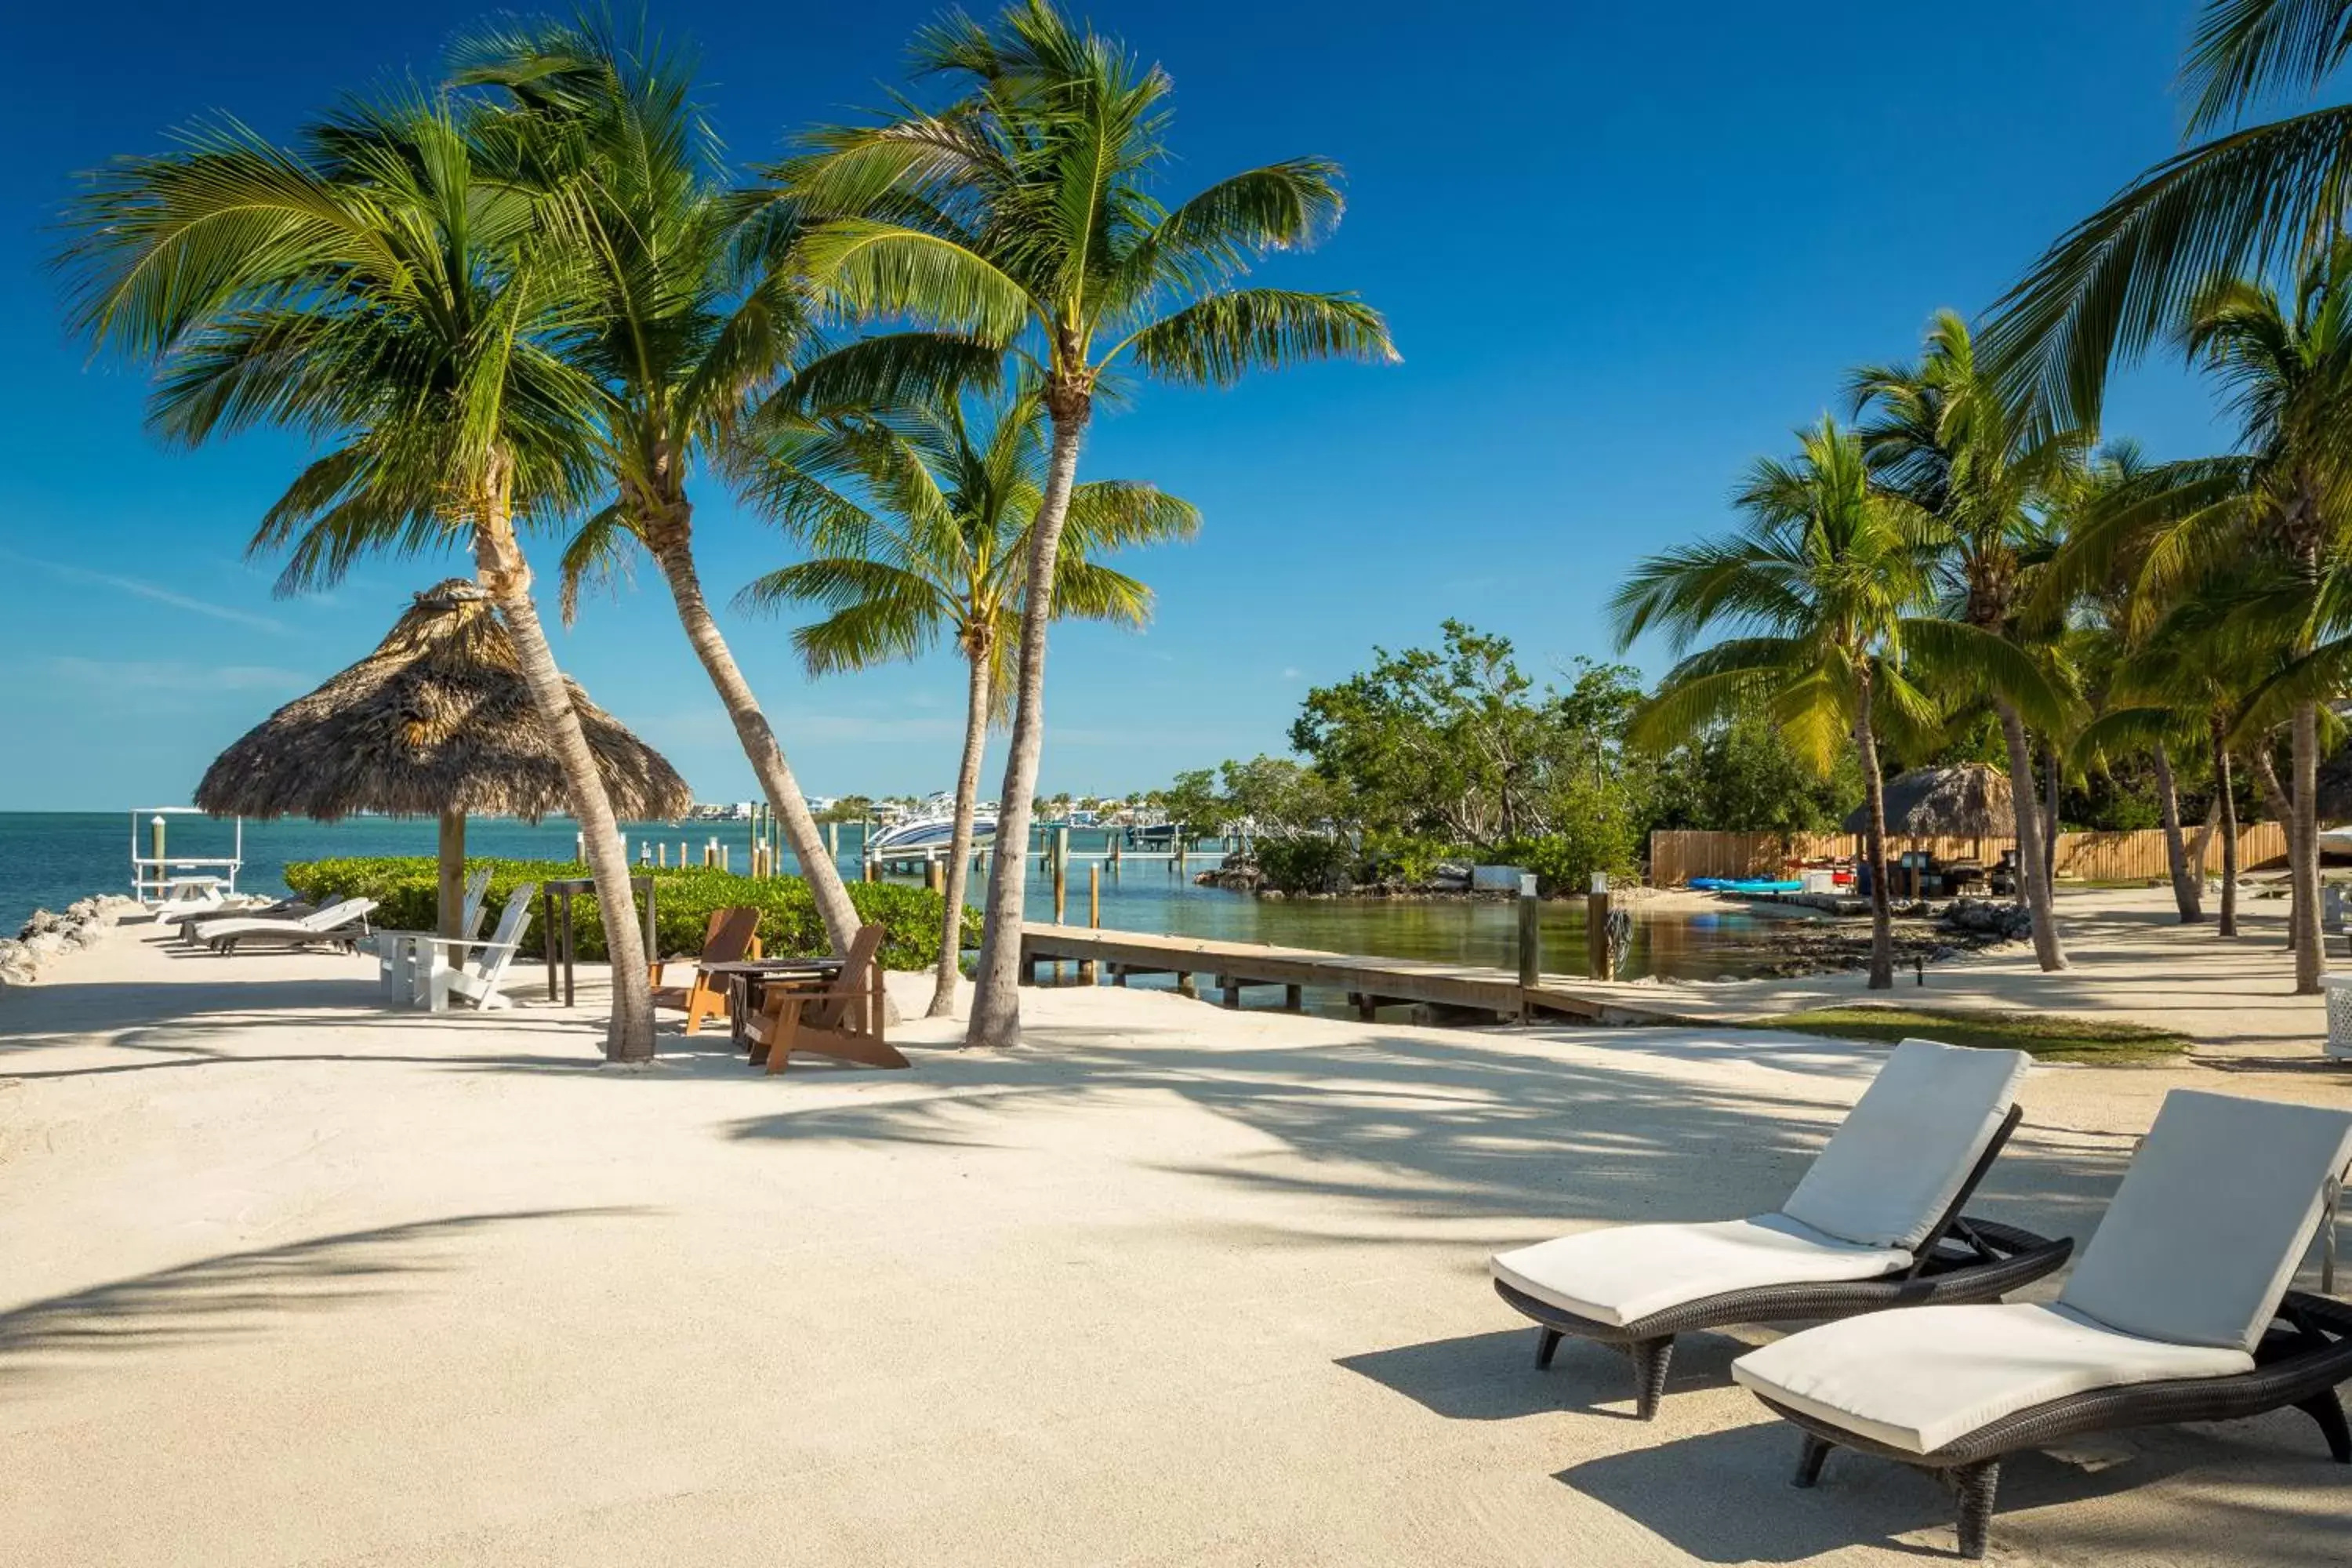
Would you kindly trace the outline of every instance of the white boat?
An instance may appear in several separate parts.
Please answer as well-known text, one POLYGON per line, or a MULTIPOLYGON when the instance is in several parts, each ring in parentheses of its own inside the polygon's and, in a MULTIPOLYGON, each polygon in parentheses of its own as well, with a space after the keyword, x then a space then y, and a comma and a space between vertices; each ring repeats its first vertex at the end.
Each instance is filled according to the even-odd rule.
MULTIPOLYGON (((929 797, 919 809, 901 816, 876 831, 865 848, 867 858, 879 859, 901 855, 911 858, 945 852, 952 841, 954 805, 952 794, 942 793, 929 797)), ((996 803, 976 802, 972 828, 972 846, 982 848, 992 844, 997 826, 996 803)))

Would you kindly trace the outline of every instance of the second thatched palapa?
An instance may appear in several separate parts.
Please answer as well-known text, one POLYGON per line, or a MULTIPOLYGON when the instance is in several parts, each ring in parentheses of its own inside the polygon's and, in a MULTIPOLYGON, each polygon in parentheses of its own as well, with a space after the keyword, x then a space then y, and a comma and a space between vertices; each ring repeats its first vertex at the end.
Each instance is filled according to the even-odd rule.
MULTIPOLYGON (((487 592, 471 581, 454 577, 419 595, 377 649, 315 690, 287 704, 222 752, 207 771, 194 797, 197 806, 215 814, 334 820, 361 813, 436 816, 440 821, 441 921, 446 934, 456 934, 457 895, 463 883, 464 823, 467 815, 508 816, 532 821, 571 808, 562 767, 538 719, 510 638, 487 592)), ((617 817, 642 820, 677 817, 691 805, 689 788, 669 763, 568 682, 576 711, 617 817)))
MULTIPOLYGON (((1889 836, 1989 838, 2015 837, 2015 816, 2011 785, 2005 772, 1980 762, 1911 770, 1888 782, 1885 787, 1885 826, 1889 836)), ((1843 824, 1847 833, 1867 832, 1867 808, 1857 808, 1843 824)))

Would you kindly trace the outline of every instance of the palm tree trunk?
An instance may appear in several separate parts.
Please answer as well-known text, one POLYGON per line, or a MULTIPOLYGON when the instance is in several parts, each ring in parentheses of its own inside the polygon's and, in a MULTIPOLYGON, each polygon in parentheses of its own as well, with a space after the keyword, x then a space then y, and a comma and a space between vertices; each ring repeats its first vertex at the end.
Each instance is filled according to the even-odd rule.
POLYGON ((2237 937, 2237 887, 2239 872, 2239 831, 2235 808, 2231 754, 2225 742, 2226 725, 2217 719, 2211 724, 2211 745, 2222 841, 2221 886, 2218 933, 2225 937, 2237 937))
POLYGON ((2005 741, 2016 821, 2021 893, 2032 914, 2033 942, 2040 967, 2047 973, 2063 970, 2069 966, 2055 923, 2050 862, 2041 825, 2042 815, 2036 795, 2032 755, 2021 718, 2011 704, 2002 700, 1995 704, 2005 741))
POLYGON ((2300 994, 2318 994, 2326 965, 2320 918, 2320 889, 2316 809, 2316 771, 2318 760, 2317 704, 2307 700, 2296 704, 2292 718, 2293 816, 2289 833, 2290 845, 2300 848, 2299 858, 2290 860, 2295 895, 2289 912, 2295 934, 2295 992, 2300 994))
POLYGON ((585 740, 571 694, 554 658, 530 592, 531 574, 501 502, 485 509, 475 528, 476 560, 480 577, 505 620, 541 721, 551 733, 565 778, 575 820, 583 837, 608 947, 613 997, 605 1046, 608 1060, 647 1061, 654 1055, 654 1020, 646 961, 625 854, 610 799, 585 740))
POLYGON ((1000 1049, 1020 1042, 1018 977, 1029 828, 1044 736, 1043 686, 1057 556, 1089 409, 1082 399, 1051 405, 1052 447, 1047 479, 1032 531, 1024 606, 1014 715, 1001 797, 999 825, 984 919, 979 973, 967 1037, 968 1044, 1000 1049))
POLYGON ((2063 779, 2059 756, 2054 743, 2045 748, 2047 784, 2040 815, 2043 861, 2054 884, 2055 859, 2060 829, 2060 801, 2063 779))
POLYGON ((2266 742, 2254 752, 2258 778, 2269 810, 2284 830, 2290 869, 2290 909, 2285 946, 2292 950, 2297 943, 2300 929, 2294 908, 2301 896, 2300 878, 2294 873, 2300 864, 2301 849, 2294 826, 2296 816, 2294 806, 2278 776, 2266 742))
POLYGON ((945 905, 941 945, 934 994, 927 1010, 927 1017, 951 1016, 958 986, 968 862, 971 857, 977 788, 983 757, 991 693, 991 655, 985 648, 969 656, 970 672, 966 731, 955 793, 950 850, 944 884, 945 905))
POLYGON ((2201 907, 2202 876, 2201 861, 2192 876, 2179 812, 2179 800, 2167 747, 2159 741, 2154 748, 2153 758, 2169 871, 2180 923, 2200 923, 2204 918, 2201 907))
POLYGON ((1862 689, 1854 732, 1863 767, 1867 813, 1866 856, 1871 877, 1873 932, 1868 988, 1874 991, 1893 988, 1893 958, 1890 899, 1885 850, 1886 836, 1884 786, 1872 719, 1870 689, 1866 682, 1862 689))
POLYGON ((728 713, 771 807, 775 811, 836 954, 845 952, 861 922, 773 732, 707 605, 688 543, 683 538, 669 542, 656 554, 686 634, 728 713))

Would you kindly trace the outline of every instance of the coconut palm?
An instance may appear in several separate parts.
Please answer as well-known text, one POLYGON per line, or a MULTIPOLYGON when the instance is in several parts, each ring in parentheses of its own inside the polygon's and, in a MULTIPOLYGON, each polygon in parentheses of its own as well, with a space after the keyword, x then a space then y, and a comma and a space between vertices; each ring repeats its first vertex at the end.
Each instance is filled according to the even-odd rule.
POLYGON ((2078 756, 2137 745, 2150 747, 2160 757, 2168 743, 2203 752, 2212 772, 2223 858, 2217 934, 2237 936, 2238 824, 2234 795, 2234 757, 2251 751, 2264 762, 2281 715, 2273 679, 2282 663, 2278 644, 2247 626, 2266 620, 2265 605, 2295 595, 2292 581, 2282 583, 2275 563, 2257 560, 2222 577, 2206 581, 2125 643, 2108 685, 2106 710, 2083 731, 2077 741, 2078 756))
POLYGON ((2180 73, 2189 137, 2207 137, 2150 169, 2058 240, 1996 306, 1985 345, 2007 381, 2032 388, 2060 423, 2094 426, 2111 368, 2166 342, 2212 278, 2294 268, 2332 245, 2352 216, 2352 104, 2324 105, 2254 124, 2252 115, 2309 100, 2352 54, 2352 0, 2208 0, 2180 73))
POLYGON ((2224 279, 2198 295, 2180 335, 2192 359, 2222 384, 2240 426, 2239 451, 2228 458, 2168 465, 2148 479, 2144 500, 2116 508, 2068 545, 2053 575, 2061 583, 2111 576, 2121 567, 2149 619, 2212 583, 2267 565, 2263 589, 2231 596, 2242 636, 2282 652, 2257 700, 2285 705, 2291 759, 2286 801, 2293 900, 2289 916, 2298 992, 2317 992, 2325 963, 2319 934, 2316 799, 2322 702, 2343 684, 2346 631, 2351 629, 2352 474, 2337 450, 2346 413, 2352 405, 2352 242, 2337 241, 2302 273, 2291 304, 2258 280, 2224 279))
MULTIPOLYGON (((1046 445, 1043 410, 1034 397, 1016 396, 972 430, 961 400, 815 431, 783 430, 751 466, 751 496, 809 543, 812 558, 759 577, 737 597, 744 608, 772 612, 805 605, 830 612, 793 635, 810 672, 818 676, 917 658, 950 641, 967 666, 966 715, 946 874, 944 931, 929 1016, 949 1016, 956 996, 978 780, 988 728, 1009 710, 1027 575, 1028 544, 1044 491, 1046 445)), ((1143 584, 1093 559, 1118 549, 1192 537, 1199 524, 1193 507, 1147 484, 1100 479, 1074 487, 1055 571, 1052 615, 1139 626, 1149 619, 1151 593, 1143 584)))
POLYGON ((724 443, 750 398, 768 386, 804 344, 805 317, 782 260, 793 229, 776 205, 751 210, 722 184, 719 151, 693 100, 691 63, 645 42, 626 45, 594 25, 504 21, 468 36, 452 52, 454 79, 499 90, 504 131, 528 150, 552 239, 575 249, 593 322, 566 343, 575 367, 603 390, 599 458, 613 488, 610 502, 588 516, 564 552, 562 605, 570 621, 584 582, 612 577, 638 549, 656 563, 689 642, 719 699, 799 865, 835 951, 845 951, 859 920, 782 750, 708 604, 698 573, 689 479, 724 443))
MULTIPOLYGON (((522 671, 561 759, 600 900, 607 911, 630 908, 628 868, 609 802, 536 610, 519 524, 560 517, 580 503, 594 474, 592 429, 600 397, 563 352, 583 327, 581 282, 569 254, 543 244, 537 204, 508 177, 471 117, 446 102, 410 93, 341 109, 281 148, 231 122, 193 128, 173 152, 111 164, 74 205, 64 263, 72 279, 74 325, 98 343, 157 367, 150 421, 167 440, 193 444, 257 424, 292 428, 325 447, 264 517, 252 548, 290 550, 281 588, 333 581, 362 552, 414 553, 469 541, 478 574, 511 632, 522 671)), ((637 923, 607 917, 614 996, 606 1052, 625 1060, 652 1054, 652 1015, 637 923)))
MULTIPOLYGON (((1227 385, 1246 372, 1333 357, 1383 362, 1396 357, 1381 315, 1351 295, 1233 286, 1258 255, 1308 246, 1335 224, 1341 210, 1338 166, 1319 158, 1300 158, 1234 175, 1169 208, 1152 192, 1164 163, 1170 80, 1116 44, 1073 25, 1044 0, 1024 0, 988 25, 957 15, 923 31, 914 46, 918 69, 954 81, 961 94, 937 113, 908 107, 885 123, 825 131, 778 177, 818 223, 803 240, 800 258, 812 286, 836 308, 862 321, 906 320, 924 329, 870 341, 808 385, 812 402, 852 402, 946 379, 1006 350, 1038 390, 1052 425, 1045 482, 1032 533, 999 837, 1009 847, 1026 843, 1044 730, 1043 686, 1056 564, 1085 433, 1096 405, 1127 372, 1181 385, 1227 385)), ((1000 1047, 1018 1040, 1017 963, 1026 859, 1014 852, 994 857, 970 1038, 1000 1047)))
POLYGON ((1612 598, 1620 649, 1652 629, 1665 631, 1678 654, 1705 632, 1728 632, 1725 640, 1681 658, 1632 721, 1631 735, 1640 744, 1659 749, 1686 739, 1722 719, 1748 710, 1767 713, 1798 753, 1826 776, 1842 744, 1855 746, 1864 775, 1873 917, 1870 988, 1891 987, 1893 965, 1880 739, 1890 734, 1917 742, 1935 729, 1941 715, 1905 671, 1906 637, 1932 597, 1930 521, 1910 502, 1874 485, 1861 439, 1825 417, 1818 427, 1800 432, 1801 451, 1793 460, 1766 459, 1756 464, 1734 497, 1745 521, 1732 535, 1648 557, 1612 598))
POLYGON ((1933 524, 1941 617, 2008 644, 2012 656, 1994 665, 1956 660, 1954 669, 1972 669, 1998 719, 2004 740, 2017 822, 2021 894, 2031 909, 2036 956, 2044 971, 2063 970, 2067 963, 2055 919, 2053 879, 2025 714, 2047 734, 2062 725, 2065 699, 2055 671, 2043 668, 2056 645, 2047 637, 2022 637, 2032 563, 2047 552, 2049 508, 2076 481, 2088 441, 2079 432, 2046 432, 1980 371, 1969 326, 1954 312, 1941 311, 1931 321, 1922 358, 1916 363, 1864 367, 1849 377, 1849 395, 1863 423, 1857 431, 1877 480, 1912 501, 1933 524))

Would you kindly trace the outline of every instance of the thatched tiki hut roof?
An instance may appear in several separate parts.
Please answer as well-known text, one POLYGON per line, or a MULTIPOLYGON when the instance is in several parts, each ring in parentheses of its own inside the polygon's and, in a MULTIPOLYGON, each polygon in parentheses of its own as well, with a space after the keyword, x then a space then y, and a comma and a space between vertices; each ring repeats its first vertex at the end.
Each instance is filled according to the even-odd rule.
MULTIPOLYGON (((1885 785, 1885 826, 1890 835, 1910 837, 1998 837, 2016 835, 2011 785, 2005 771, 1978 762, 1948 766, 1916 769, 1899 775, 1885 785)), ((1849 814, 1843 826, 1849 834, 1868 831, 1867 803, 1849 814)))
MULTIPOLYGON (((225 751, 207 770, 194 797, 197 806, 215 814, 334 820, 362 812, 440 817, 445 891, 462 879, 463 817, 478 813, 535 820, 571 807, 564 771, 539 720, 508 631, 486 592, 472 581, 454 577, 419 595, 376 650, 309 694, 289 702, 225 751)), ((691 803, 689 788, 670 764, 568 681, 574 707, 618 817, 656 820, 681 815, 691 803)))

